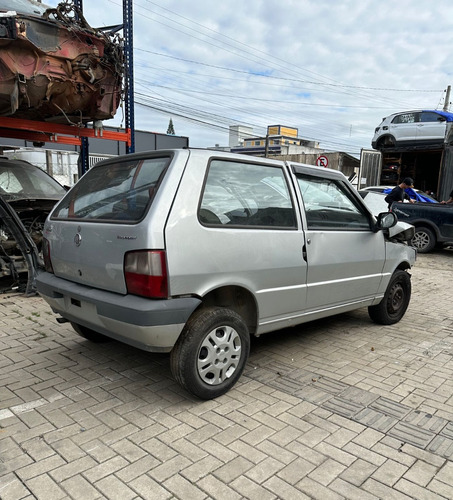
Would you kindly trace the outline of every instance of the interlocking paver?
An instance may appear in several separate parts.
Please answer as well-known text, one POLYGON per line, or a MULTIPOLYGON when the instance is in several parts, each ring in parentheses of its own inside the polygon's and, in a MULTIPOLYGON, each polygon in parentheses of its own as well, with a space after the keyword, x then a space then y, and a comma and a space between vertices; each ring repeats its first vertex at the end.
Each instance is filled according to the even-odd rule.
POLYGON ((393 486, 399 479, 405 475, 408 470, 408 467, 392 460, 387 460, 384 464, 379 467, 372 475, 373 478, 388 486, 393 486))
POLYGON ((293 485, 300 481, 303 477, 307 476, 310 472, 316 469, 316 466, 312 463, 302 458, 298 458, 280 470, 277 474, 278 477, 282 479, 286 482, 293 485))
POLYGON ((102 497, 101 493, 93 486, 81 475, 75 475, 66 480, 61 481, 61 486, 68 495, 72 498, 77 499, 90 500, 94 500, 98 499, 102 497))
MULTIPOLYGON (((235 491, 231 487, 212 475, 209 475, 200 480, 197 486, 205 492, 207 497, 214 500, 239 500, 243 497, 235 491)), ((202 498, 206 498, 197 495, 191 496, 187 496, 187 486, 181 491, 185 494, 179 498, 191 498, 195 499, 202 498)), ((182 489, 178 483, 176 492, 182 489)), ((174 487, 171 491, 175 491, 174 487)))
POLYGON ((192 464, 190 460, 184 457, 178 455, 149 471, 149 475, 157 481, 161 483, 162 482, 176 474, 178 474, 183 470, 188 467, 192 464))
POLYGON ((408 495, 412 499, 416 498, 418 500, 445 500, 445 498, 425 488, 404 479, 401 479, 394 487, 396 490, 408 495))
POLYGON ((27 488, 29 489, 33 496, 39 500, 56 500, 65 499, 67 496, 64 490, 57 484, 46 474, 42 474, 38 476, 30 479, 26 483, 27 488))
POLYGON ((280 471, 285 467, 282 463, 272 457, 268 457, 247 471, 245 475, 256 483, 260 484, 267 480, 270 477, 276 474, 280 471))
POLYGON ((362 485, 362 489, 371 493, 375 495, 380 499, 391 500, 414 500, 415 497, 406 494, 396 490, 372 478, 370 478, 362 485))
POLYGON ((377 470, 377 466, 361 458, 358 459, 352 464, 339 474, 340 478, 356 486, 360 486, 377 470))
POLYGON ((192 498, 195 500, 207 498, 207 494, 195 484, 194 484, 183 477, 179 474, 177 474, 166 480, 164 483, 165 488, 172 492, 175 498, 192 498))
POLYGON ((277 500, 277 496, 261 486, 255 483, 246 477, 242 476, 232 482, 230 485, 237 493, 241 495, 241 498, 246 498, 250 500, 277 500))
POLYGON ((305 494, 300 490, 296 488, 279 478, 275 476, 264 483, 264 485, 267 489, 276 494, 279 499, 284 500, 292 500, 296 499, 301 500, 310 500, 311 497, 305 494))
POLYGON ((314 480, 325 486, 327 486, 347 469, 346 466, 336 461, 329 458, 313 471, 309 473, 309 477, 314 480))
POLYGON ((310 499, 315 500, 342 500, 345 498, 341 495, 313 480, 309 477, 304 477, 301 481, 297 483, 297 488, 310 498, 310 499))
POLYGON ((106 498, 114 500, 120 498, 123 500, 130 500, 136 498, 136 493, 127 485, 122 482, 115 475, 106 477, 96 482, 96 486, 106 498))
POLYGON ((243 377, 232 391, 213 401, 197 401, 186 394, 172 379, 166 355, 154 355, 114 342, 97 346, 79 337, 68 324, 57 325, 53 314, 39 297, 23 297, 18 294, 0 295, 0 498, 7 500, 67 498, 149 498, 153 500, 178 498, 323 499, 453 499, 453 330, 451 276, 453 269, 453 249, 420 256, 413 270, 413 298, 407 315, 398 325, 382 326, 371 323, 365 309, 260 337, 252 342, 252 353, 243 377))

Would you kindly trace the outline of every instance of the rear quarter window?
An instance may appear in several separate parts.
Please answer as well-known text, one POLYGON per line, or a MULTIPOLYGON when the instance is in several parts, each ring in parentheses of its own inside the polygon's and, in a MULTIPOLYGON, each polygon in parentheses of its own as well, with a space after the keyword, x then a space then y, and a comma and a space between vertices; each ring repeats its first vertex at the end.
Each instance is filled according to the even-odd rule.
POLYGON ((285 176, 282 167, 221 160, 214 160, 210 163, 198 215, 200 222, 205 225, 272 228, 296 228, 295 212, 285 176))
POLYGON ((99 221, 132 222, 139 221, 145 214, 164 175, 170 161, 169 156, 164 158, 138 159, 97 166, 88 171, 57 206, 52 215, 52 219, 86 220, 99 221))

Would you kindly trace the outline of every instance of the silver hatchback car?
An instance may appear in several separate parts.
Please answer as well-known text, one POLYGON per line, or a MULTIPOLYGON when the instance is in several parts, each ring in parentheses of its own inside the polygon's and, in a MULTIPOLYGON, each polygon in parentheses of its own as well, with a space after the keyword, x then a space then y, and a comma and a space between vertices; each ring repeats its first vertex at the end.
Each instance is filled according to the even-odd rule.
POLYGON ((372 319, 383 324, 393 324, 401 319, 409 304, 411 289, 409 270, 415 261, 415 250, 404 243, 413 235, 413 226, 397 222, 394 214, 384 213, 375 218, 343 174, 337 171, 293 163, 212 151, 183 149, 126 155, 98 163, 90 169, 53 210, 44 226, 46 271, 37 278, 38 291, 64 321, 69 321, 80 335, 95 341, 111 337, 145 350, 156 352, 170 352, 170 363, 175 379, 191 393, 203 399, 215 398, 230 389, 241 375, 249 353, 250 337, 366 306, 372 319))
POLYGON ((442 146, 445 140, 446 134, 450 128, 453 121, 453 113, 436 110, 419 110, 415 111, 411 111, 396 113, 384 118, 380 125, 376 128, 372 143, 373 148, 379 150, 388 148, 409 147, 413 146, 436 147, 442 146))

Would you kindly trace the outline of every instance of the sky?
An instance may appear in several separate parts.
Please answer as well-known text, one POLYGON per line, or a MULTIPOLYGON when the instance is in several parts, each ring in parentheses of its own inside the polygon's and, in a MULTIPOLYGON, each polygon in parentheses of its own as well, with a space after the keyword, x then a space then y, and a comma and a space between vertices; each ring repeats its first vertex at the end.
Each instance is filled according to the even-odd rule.
MULTIPOLYGON (((451 54, 453 7, 451 0, 381 0, 250 0, 246 2, 238 0, 133 0, 135 115, 135 129, 166 133, 171 117, 176 135, 189 137, 189 144, 194 147, 227 146, 229 142, 229 125, 242 125, 253 128, 253 135, 264 136, 268 125, 282 125, 297 128, 300 138, 317 141, 325 151, 341 151, 358 156, 362 148, 370 148, 374 130, 385 116, 396 112, 417 109, 442 109, 445 103, 447 86, 453 83, 453 61, 451 54)), ((123 23, 122 0, 85 0, 83 6, 84 17, 93 28, 123 23)), ((124 113, 120 108, 114 119, 106 121, 104 125, 124 125, 124 113)), ((58 0, 45 0, 46 5, 57 6, 58 0)))

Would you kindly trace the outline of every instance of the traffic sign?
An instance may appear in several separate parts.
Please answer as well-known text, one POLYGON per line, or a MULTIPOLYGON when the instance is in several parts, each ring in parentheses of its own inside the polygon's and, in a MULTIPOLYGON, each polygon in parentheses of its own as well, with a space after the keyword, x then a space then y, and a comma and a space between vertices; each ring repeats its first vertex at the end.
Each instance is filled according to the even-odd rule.
POLYGON ((317 158, 316 165, 322 167, 326 168, 328 165, 328 158, 324 155, 322 155, 317 158))

